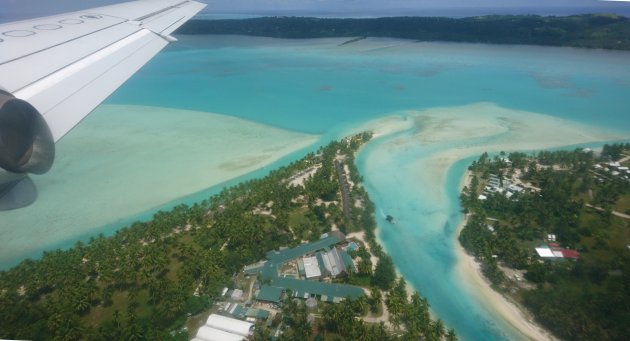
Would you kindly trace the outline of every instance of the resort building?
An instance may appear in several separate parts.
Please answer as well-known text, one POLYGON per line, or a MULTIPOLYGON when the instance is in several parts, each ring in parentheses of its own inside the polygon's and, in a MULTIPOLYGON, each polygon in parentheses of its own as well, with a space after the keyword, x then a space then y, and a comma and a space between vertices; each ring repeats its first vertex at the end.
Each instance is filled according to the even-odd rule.
POLYGON ((336 245, 345 241, 345 237, 339 230, 322 235, 319 240, 310 243, 302 244, 294 248, 268 252, 266 261, 245 268, 245 274, 260 276, 262 284, 255 298, 259 301, 277 304, 281 301, 283 294, 290 290, 292 297, 306 299, 314 297, 326 302, 339 302, 347 297, 356 298, 364 295, 362 288, 349 285, 328 283, 320 281, 322 278, 339 276, 350 271, 357 271, 351 258, 346 251, 339 249, 336 245), (280 275, 279 270, 285 263, 296 262, 298 270, 298 275, 306 280, 295 278, 295 275, 280 275))
POLYGON ((299 260, 298 261, 298 268, 302 264, 304 271, 306 279, 312 280, 314 279, 318 279, 322 277, 322 273, 320 267, 317 257, 313 256, 305 257, 299 260))

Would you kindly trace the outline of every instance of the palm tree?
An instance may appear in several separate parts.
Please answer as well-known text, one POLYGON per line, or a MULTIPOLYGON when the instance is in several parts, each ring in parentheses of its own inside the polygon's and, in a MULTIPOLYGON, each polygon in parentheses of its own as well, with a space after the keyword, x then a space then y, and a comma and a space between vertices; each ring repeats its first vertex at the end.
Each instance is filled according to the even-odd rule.
POLYGON ((436 340, 441 340, 442 338, 445 334, 445 327, 442 320, 440 319, 436 319, 431 325, 431 329, 430 333, 435 339, 436 340))
POLYGON ((373 313, 377 313, 382 303, 382 294, 379 288, 375 287, 371 287, 371 300, 370 305, 371 309, 370 309, 373 313))
POLYGON ((452 327, 451 329, 449 329, 446 335, 446 340, 449 341, 457 341, 458 339, 456 335, 455 331, 452 327))

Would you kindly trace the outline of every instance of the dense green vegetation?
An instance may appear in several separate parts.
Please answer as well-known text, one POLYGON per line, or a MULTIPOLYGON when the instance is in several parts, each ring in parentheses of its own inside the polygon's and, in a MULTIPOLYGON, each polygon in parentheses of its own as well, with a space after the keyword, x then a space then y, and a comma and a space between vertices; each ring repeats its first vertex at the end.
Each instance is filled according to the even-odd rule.
MULTIPOLYGON (((316 206, 317 200, 338 196, 338 184, 334 175, 333 158, 346 154, 351 169, 355 171, 352 155, 372 135, 365 133, 329 145, 288 166, 271 172, 268 176, 225 189, 220 194, 192 206, 181 205, 168 212, 158 212, 151 221, 135 223, 110 237, 99 235, 86 243, 78 242, 70 249, 45 252, 40 260, 26 260, 14 268, 0 273, 0 338, 11 339, 62 340, 89 339, 99 340, 142 339, 189 339, 186 331, 180 332, 188 314, 195 314, 212 304, 224 286, 230 286, 232 275, 245 265, 263 259, 266 251, 287 245, 294 246, 304 239, 316 239, 334 223, 345 231, 369 220, 370 212, 358 212, 350 222, 346 219, 337 205, 316 206), (291 176, 317 164, 322 166, 303 186, 289 186, 287 181, 291 176), (264 210, 270 210, 270 214, 260 214, 264 210)), ((351 193, 354 200, 367 201, 367 193, 357 186, 351 193)))
MULTIPOLYGON (((191 338, 184 326, 188 317, 208 309, 218 300, 222 287, 235 287, 235 275, 246 265, 263 259, 267 251, 284 246, 296 246, 303 240, 316 240, 334 225, 344 232, 364 231, 368 243, 352 254, 359 259, 359 273, 339 280, 372 286, 370 299, 361 298, 361 311, 380 312, 382 293, 376 286, 389 290, 396 280, 392 262, 375 240, 374 206, 363 187, 356 185, 349 190, 350 202, 361 204, 353 206, 350 218, 341 209, 341 193, 333 160, 339 160, 348 167, 350 180, 359 185, 362 180, 354 164, 354 156, 359 147, 371 138, 371 133, 363 133, 330 144, 285 167, 272 171, 268 176, 225 189, 219 194, 192 206, 180 205, 168 212, 158 212, 151 221, 135 223, 110 237, 99 235, 86 243, 78 242, 70 249, 45 252, 40 260, 26 260, 12 269, 0 272, 0 339, 64 340, 187 340, 191 338), (301 185, 292 185, 290 181, 308 172, 315 172, 301 185), (369 247, 371 252, 380 258, 373 276, 369 247)), ((282 324, 285 340, 306 340, 311 336, 317 337, 306 319, 304 303, 287 300, 282 308, 284 314, 273 325, 282 324)), ((347 330, 329 324, 320 328, 321 334, 346 335, 347 330)), ((357 325, 350 327, 355 333, 361 328, 384 333, 383 326, 368 326, 351 318, 357 325)), ((259 325, 254 338, 261 340, 269 340, 270 330, 259 325)), ((360 303, 349 301, 339 306, 330 305, 327 310, 340 309, 360 303)), ((429 335, 428 331, 416 328, 414 332, 429 335)), ((418 300, 428 309, 428 304, 417 296, 418 300)), ((352 307, 353 315, 360 311, 352 307)))
POLYGON ((630 333, 630 254, 630 219, 615 211, 616 207, 625 207, 630 199, 630 182, 622 172, 615 172, 610 162, 630 156, 630 145, 626 144, 605 145, 601 154, 597 156, 591 151, 578 150, 572 151, 541 152, 536 155, 528 155, 521 153, 502 154, 492 158, 485 154, 469 168, 475 174, 469 186, 464 189, 461 198, 463 208, 468 214, 468 221, 459 238, 462 245, 481 262, 483 272, 498 290, 511 293, 531 311, 539 322, 559 337, 569 340, 624 340, 630 333), (503 181, 508 181, 515 175, 532 188, 508 198, 502 193, 486 193, 488 199, 478 200, 478 195, 483 192, 491 173, 503 181), (549 234, 554 234, 559 247, 579 250, 579 259, 540 259, 533 250, 546 242, 549 234), (509 278, 499 265, 522 271, 526 280, 509 278))
POLYGON ((312 18, 302 17, 269 17, 233 20, 192 20, 183 25, 177 32, 181 34, 231 34, 287 38, 358 37, 386 37, 410 39, 421 41, 442 41, 505 44, 516 44, 562 46, 630 50, 630 22, 628 18, 615 15, 591 14, 562 17, 550 17, 531 15, 506 16, 502 15, 471 17, 458 19, 441 17, 395 17, 360 19, 312 18))
MULTIPOLYGON (((299 341, 312 339, 317 340, 355 340, 376 341, 401 340, 455 341, 457 337, 453 329, 447 330, 441 320, 432 320, 429 311, 429 304, 417 293, 409 296, 404 279, 400 278, 394 284, 391 289, 386 292, 385 304, 390 312, 389 326, 383 322, 377 323, 366 323, 360 317, 365 315, 374 303, 381 304, 382 298, 373 294, 370 299, 365 296, 355 300, 348 299, 339 304, 328 304, 324 307, 320 318, 313 324, 307 323, 309 312, 306 307, 300 300, 288 298, 283 302, 283 333, 279 340, 292 340, 299 341)), ((253 340, 266 340, 269 333, 260 328, 253 340)))

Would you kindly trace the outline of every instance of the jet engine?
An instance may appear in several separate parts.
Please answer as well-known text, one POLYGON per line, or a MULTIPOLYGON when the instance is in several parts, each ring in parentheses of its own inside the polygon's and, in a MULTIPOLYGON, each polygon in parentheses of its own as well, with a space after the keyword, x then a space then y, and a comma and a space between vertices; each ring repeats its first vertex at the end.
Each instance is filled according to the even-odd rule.
POLYGON ((0 90, 0 210, 8 210, 23 207, 30 204, 36 199, 37 193, 28 174, 43 174, 51 168, 54 160, 55 150, 55 144, 50 129, 42 115, 31 105, 25 101, 17 98, 5 91, 0 90))

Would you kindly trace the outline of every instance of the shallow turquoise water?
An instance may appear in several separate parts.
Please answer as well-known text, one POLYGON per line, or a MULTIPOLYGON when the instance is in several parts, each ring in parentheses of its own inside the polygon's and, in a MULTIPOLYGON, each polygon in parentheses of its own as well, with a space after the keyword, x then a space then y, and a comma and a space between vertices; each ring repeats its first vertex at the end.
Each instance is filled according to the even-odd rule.
POLYGON ((376 39, 338 47, 343 40, 283 40, 225 36, 200 38, 184 36, 179 43, 153 60, 109 99, 111 103, 150 105, 208 111, 237 116, 289 129, 314 133, 330 132, 332 127, 359 122, 399 110, 459 105, 487 101, 509 108, 526 110, 619 128, 630 128, 626 98, 630 93, 630 71, 627 53, 558 48, 495 46, 472 44, 411 43, 407 41, 376 39))
MULTIPOLYGON (((484 102, 493 102, 503 107, 542 113, 627 132, 630 128, 630 53, 557 48, 498 46, 471 44, 418 43, 389 39, 370 39, 343 46, 338 46, 345 39, 291 40, 222 36, 185 37, 158 56, 108 99, 107 103, 158 106, 221 113, 297 131, 322 134, 320 145, 363 122, 402 111, 484 102)), ((386 248, 405 277, 428 298, 434 312, 466 340, 517 339, 520 335, 485 307, 462 286, 455 274, 454 233, 459 220, 458 185, 467 161, 458 162, 449 169, 445 184, 424 183, 410 175, 408 166, 415 160, 434 153, 436 149, 414 148, 387 155, 378 148, 394 136, 387 136, 368 145, 359 155, 358 164, 366 179, 366 185, 379 211, 394 215, 399 222, 395 226, 389 225, 379 216, 380 235, 386 248), (444 197, 433 197, 431 187, 446 186, 444 197)), ((221 184, 187 197, 176 199, 164 207, 202 199, 220 190, 221 184)), ((264 175, 271 167, 281 166, 302 156, 303 152, 288 156, 269 167, 232 181, 264 175)), ((132 219, 149 217, 153 210, 114 222, 102 229, 109 232, 132 219)), ((435 148, 446 149, 454 146, 446 144, 435 148)), ((61 247, 69 241, 58 241, 61 247)))

